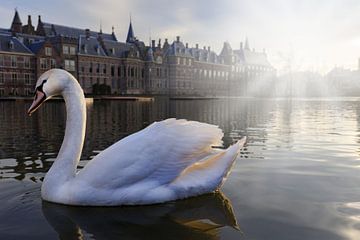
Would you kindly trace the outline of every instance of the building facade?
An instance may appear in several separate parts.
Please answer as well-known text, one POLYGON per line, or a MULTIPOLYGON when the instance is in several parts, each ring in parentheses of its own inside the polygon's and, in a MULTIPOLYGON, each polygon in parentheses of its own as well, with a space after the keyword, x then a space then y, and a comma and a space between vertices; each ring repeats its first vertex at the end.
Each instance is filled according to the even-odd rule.
POLYGON ((81 29, 45 22, 44 23, 39 15, 37 26, 33 26, 31 16, 28 16, 27 24, 23 25, 17 10, 9 29, 0 29, 0 96, 27 96, 31 94, 36 79, 43 73, 52 68, 62 68, 73 74, 77 79, 87 95, 106 95, 110 94, 125 95, 165 95, 176 96, 180 95, 203 96, 214 96, 245 95, 248 88, 254 80, 275 75, 275 70, 268 61, 265 52, 256 52, 250 49, 248 41, 237 50, 233 50, 229 43, 225 42, 221 53, 217 54, 208 47, 199 48, 198 44, 192 47, 182 41, 179 36, 170 44, 166 38, 163 44, 160 38, 157 44, 153 39, 149 46, 135 37, 131 21, 125 43, 118 41, 113 29, 112 33, 103 33, 101 29, 97 32, 89 29, 81 29))

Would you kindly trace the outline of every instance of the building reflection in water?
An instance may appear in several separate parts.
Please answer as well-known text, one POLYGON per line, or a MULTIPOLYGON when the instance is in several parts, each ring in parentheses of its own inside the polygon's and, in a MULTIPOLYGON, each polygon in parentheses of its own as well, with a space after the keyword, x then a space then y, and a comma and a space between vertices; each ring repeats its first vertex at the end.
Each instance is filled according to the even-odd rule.
POLYGON ((239 229, 233 211, 231 204, 227 198, 218 192, 213 194, 209 194, 194 198, 179 201, 156 205, 131 207, 118 207, 94 208, 72 207, 44 202, 42 202, 42 212, 48 222, 58 234, 60 239, 158 239, 220 239, 220 229, 227 226, 239 229))
MULTIPOLYGON (((90 159, 99 152, 124 137, 144 128, 153 122, 172 117, 199 121, 219 125, 224 131, 224 145, 227 146, 244 135, 251 135, 251 129, 265 123, 268 117, 266 104, 240 99, 206 100, 191 101, 183 100, 170 100, 166 98, 159 98, 152 102, 130 101, 97 101, 87 106, 87 125, 85 142, 80 169, 90 159)), ((66 114, 64 103, 60 101, 49 101, 36 113, 29 117, 25 114, 31 102, 20 102, 8 101, 0 103, 0 109, 2 113, 0 117, 1 124, 0 129, 0 178, 14 178, 19 180, 28 179, 36 182, 41 180, 50 167, 57 154, 62 142, 65 128, 66 114)), ((263 135, 250 137, 249 141, 263 141, 267 138, 264 130, 263 135)), ((244 157, 247 152, 243 152, 244 157)))

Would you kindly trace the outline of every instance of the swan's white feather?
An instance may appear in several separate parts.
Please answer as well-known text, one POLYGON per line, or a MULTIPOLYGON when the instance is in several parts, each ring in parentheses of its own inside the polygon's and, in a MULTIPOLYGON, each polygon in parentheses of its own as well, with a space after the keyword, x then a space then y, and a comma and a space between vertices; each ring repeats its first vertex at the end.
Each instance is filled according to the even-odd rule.
POLYGON ((144 129, 117 142, 94 157, 77 175, 70 185, 74 188, 78 187, 78 191, 73 191, 69 200, 70 204, 98 205, 147 204, 163 202, 197 195, 213 191, 217 189, 226 175, 244 142, 236 143, 226 151, 220 150, 213 150, 211 146, 218 146, 222 144, 223 132, 217 126, 193 121, 168 119, 163 121, 154 123, 144 129))

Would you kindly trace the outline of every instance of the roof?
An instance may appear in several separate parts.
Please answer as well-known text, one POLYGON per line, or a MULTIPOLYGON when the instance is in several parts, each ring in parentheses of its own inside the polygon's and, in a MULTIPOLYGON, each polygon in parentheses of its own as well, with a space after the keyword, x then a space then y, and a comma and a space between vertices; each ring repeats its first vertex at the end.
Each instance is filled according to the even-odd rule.
POLYGON ((257 65, 267 66, 271 66, 271 65, 268 60, 267 57, 266 53, 252 51, 247 49, 242 49, 238 50, 235 50, 234 53, 239 57, 239 61, 240 61, 246 64, 257 65))
POLYGON ((13 35, 5 34, 0 34, 0 51, 10 52, 15 53, 32 54, 32 52, 21 42, 17 38, 12 36, 13 35))
POLYGON ((38 41, 40 42, 36 42, 29 45, 29 49, 34 53, 37 54, 42 48, 45 42, 46 41, 38 41))
POLYGON ((132 45, 131 44, 114 41, 108 40, 104 40, 103 42, 106 49, 109 57, 115 57, 122 58, 126 56, 126 54, 130 49, 132 45))
MULTIPOLYGON (((46 36, 50 36, 59 35, 77 38, 81 35, 85 35, 87 30, 83 29, 65 26, 49 23, 44 22, 43 24, 46 35, 46 36)), ((115 35, 106 33, 102 33, 102 35, 103 39, 112 40, 116 40, 116 39, 115 35)), ((99 33, 94 31, 90 31, 90 36, 95 37, 97 37, 99 33)))
POLYGON ((15 14, 13 19, 12 24, 22 24, 22 22, 21 21, 17 10, 15 10, 15 14))
POLYGON ((97 39, 97 38, 91 36, 88 38, 87 39, 85 35, 80 35, 79 38, 79 52, 80 54, 98 56, 106 56, 106 54, 100 43, 97 39))
POLYGON ((191 53, 190 52, 190 48, 186 48, 182 42, 180 41, 174 41, 167 50, 165 54, 168 55, 176 56, 189 57, 193 57, 191 53))
POLYGON ((127 43, 134 42, 135 40, 134 32, 133 30, 131 20, 130 22, 128 32, 126 40, 127 43))

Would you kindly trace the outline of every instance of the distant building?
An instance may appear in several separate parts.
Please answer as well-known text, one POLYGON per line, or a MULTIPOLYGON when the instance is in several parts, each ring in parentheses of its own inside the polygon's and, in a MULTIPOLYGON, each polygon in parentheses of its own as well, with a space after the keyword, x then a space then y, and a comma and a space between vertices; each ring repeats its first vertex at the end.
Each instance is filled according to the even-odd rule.
POLYGON ((199 48, 198 44, 194 47, 189 47, 188 43, 183 43, 179 36, 170 44, 166 38, 162 45, 160 38, 157 45, 153 39, 149 47, 136 38, 131 21, 129 25, 127 37, 125 42, 118 42, 113 29, 112 33, 103 33, 101 29, 97 32, 86 29, 81 29, 45 22, 44 23, 39 15, 37 26, 33 26, 31 16, 28 16, 27 24, 23 25, 16 10, 10 29, 0 29, 0 96, 26 96, 31 94, 36 79, 44 72, 52 68, 63 68, 75 76, 84 90, 85 94, 123 94, 180 95, 215 96, 244 95, 248 86, 254 79, 268 75, 275 75, 275 70, 268 61, 265 52, 260 53, 250 49, 247 39, 243 49, 242 43, 239 50, 232 50, 231 45, 225 41, 222 52, 218 55, 208 47, 199 48))

